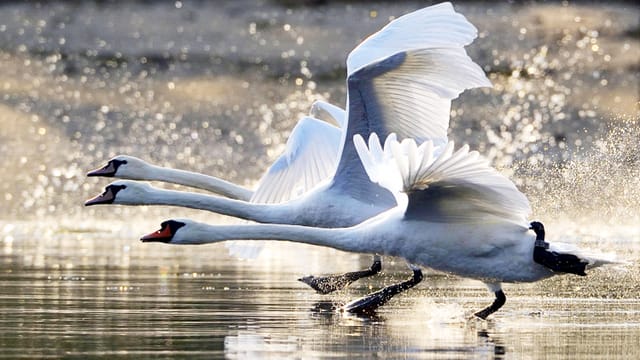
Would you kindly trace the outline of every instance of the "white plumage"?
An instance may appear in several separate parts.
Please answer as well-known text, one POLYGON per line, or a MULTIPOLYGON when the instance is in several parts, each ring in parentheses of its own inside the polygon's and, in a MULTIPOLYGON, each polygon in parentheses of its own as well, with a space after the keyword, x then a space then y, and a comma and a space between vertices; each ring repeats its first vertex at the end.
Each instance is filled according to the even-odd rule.
POLYGON ((447 221, 475 221, 487 217, 494 217, 527 227, 526 217, 530 212, 529 200, 519 191, 513 183, 490 166, 488 162, 482 159, 476 151, 469 151, 467 144, 454 152, 454 144, 452 140, 444 146, 435 146, 432 141, 427 141, 418 146, 414 140, 406 139, 399 143, 393 135, 388 137, 383 151, 376 136, 371 135, 368 149, 361 136, 356 135, 354 142, 359 155, 372 181, 379 183, 397 194, 403 193, 410 194, 416 191, 427 191, 434 188, 458 188, 465 189, 464 193, 456 194, 450 193, 451 197, 442 198, 438 197, 439 204, 447 209, 448 213, 440 212, 447 221), (459 201, 461 197, 466 197, 467 203, 459 201))
MULTIPOLYGON (((403 184, 399 196, 407 197, 396 206, 360 224, 351 227, 327 229, 301 226, 264 224, 229 226, 217 226, 196 223, 188 220, 172 220, 163 224, 163 228, 157 232, 143 237, 143 241, 160 241, 175 244, 200 244, 227 240, 248 238, 285 240, 327 246, 347 251, 376 253, 402 257, 412 264, 419 265, 484 282, 498 296, 495 304, 476 315, 484 318, 501 307, 505 299, 501 289, 502 282, 532 282, 558 274, 534 261, 533 253, 536 236, 529 228, 522 214, 528 211, 528 202, 511 182, 465 146, 454 152, 452 142, 441 151, 428 141, 419 146, 411 139, 399 142, 391 135, 382 147, 377 137, 371 135, 368 148, 360 137, 356 137, 355 144, 369 174, 380 174, 382 168, 387 175, 378 177, 383 184, 391 184, 389 190, 396 192, 397 183, 403 184)), ((607 258, 583 258, 589 268, 609 263, 607 258)))
MULTIPOLYGON (((354 148, 353 136, 359 134, 367 139, 373 131, 384 137, 393 132, 400 138, 412 137, 421 141, 430 140, 436 143, 446 143, 451 100, 466 89, 491 85, 481 68, 468 57, 463 47, 476 37, 477 30, 447 2, 402 16, 372 35, 350 53, 347 62, 348 102, 346 116, 335 115, 337 124, 346 117, 346 127, 341 130, 339 145, 330 146, 336 138, 333 132, 324 142, 316 139, 317 131, 295 130, 285 153, 269 170, 260 182, 263 191, 254 195, 251 203, 239 202, 228 199, 216 199, 176 192, 146 190, 130 196, 133 184, 119 190, 110 203, 119 204, 160 204, 196 207, 259 222, 308 225, 323 227, 351 226, 370 218, 396 205, 395 199, 391 192, 370 181, 354 148), (324 177, 319 169, 335 169, 333 175, 324 177), (254 203, 271 201, 289 199, 289 201, 272 204, 254 203), (311 184, 316 185, 298 197, 299 189, 307 190, 311 184), (337 154, 337 166, 330 161, 337 154), (190 204, 188 200, 198 197, 197 201, 190 204)), ((331 114, 341 114, 335 107, 327 106, 323 109, 331 114)), ((330 129, 329 125, 314 124, 319 127, 330 129)), ((101 203, 97 199, 88 204, 101 203)))

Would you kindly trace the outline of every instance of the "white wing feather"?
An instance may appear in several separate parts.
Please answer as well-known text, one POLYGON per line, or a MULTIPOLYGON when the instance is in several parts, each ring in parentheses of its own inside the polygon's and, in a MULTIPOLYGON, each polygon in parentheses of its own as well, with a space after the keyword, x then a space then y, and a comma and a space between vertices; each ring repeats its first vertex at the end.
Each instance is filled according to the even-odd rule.
POLYGON ((346 111, 339 107, 329 103, 323 101, 317 100, 311 106, 309 113, 310 116, 314 118, 320 118, 322 114, 326 114, 336 125, 342 129, 346 128, 346 111))
MULTIPOLYGON (((303 117, 296 125, 290 135, 283 153, 266 172, 260 180, 250 202, 257 203, 278 203, 290 200, 304 193, 330 177, 335 171, 337 163, 341 130, 331 124, 311 117, 303 117)), ((238 258, 251 259, 259 255, 264 244, 264 241, 230 241, 225 243, 230 254, 238 258)))
MULTIPOLYGON (((371 144, 367 150, 362 139, 358 136, 353 140, 359 144, 355 147, 368 173, 385 174, 385 179, 378 176, 379 184, 386 187, 390 183, 390 191, 397 192, 399 181, 403 192, 407 193, 409 202, 405 216, 411 216, 417 213, 425 220, 456 222, 485 220, 489 217, 526 225, 526 218, 530 211, 529 201, 510 180, 495 170, 474 151, 470 152, 467 145, 453 152, 453 142, 449 142, 444 149, 433 146, 430 141, 418 146, 413 139, 406 139, 400 143, 395 140, 385 142, 384 155, 372 154, 371 144)), ((378 138, 372 136, 373 141, 379 142, 378 138)))
POLYGON ((347 60, 348 76, 348 123, 335 181, 344 183, 345 188, 359 181, 349 169, 354 168, 359 160, 352 142, 353 136, 360 133, 366 139, 371 132, 376 132, 382 137, 395 132, 400 139, 413 138, 420 142, 431 140, 437 146, 446 144, 449 124, 451 101, 465 90, 477 87, 491 86, 482 69, 469 58, 464 48, 477 36, 477 29, 463 16, 455 12, 450 3, 444 3, 410 13, 395 20, 368 38, 351 52, 347 60))
MULTIPOLYGON (((362 162, 364 168, 371 181, 379 184, 392 192, 397 200, 403 189, 402 187, 403 183, 399 172, 395 170, 396 164, 395 160, 390 152, 384 152, 376 133, 372 133, 369 138, 369 145, 367 146, 362 136, 358 134, 353 139, 355 148, 362 162)), ((396 140, 394 134, 390 134, 387 138, 386 144, 396 140)))
POLYGON ((392 21, 380 30, 367 38, 350 53, 347 60, 348 76, 363 67, 391 56, 399 52, 415 49, 424 48, 449 47, 462 47, 471 43, 477 35, 477 29, 462 15, 455 12, 451 3, 447 2, 421 9, 402 16, 392 21))
MULTIPOLYGON (((450 117, 451 101, 467 89, 479 87, 491 87, 491 84, 480 67, 468 56, 463 48, 428 48, 408 51, 404 60, 399 66, 383 74, 367 79, 365 74, 365 81, 370 81, 373 86, 372 96, 364 101, 374 102, 380 110, 379 119, 369 116, 370 120, 384 122, 384 127, 397 134, 400 139, 410 137, 422 141, 430 140, 441 142, 436 145, 446 143, 450 117)), ((360 71, 365 72, 369 67, 373 68, 379 64, 375 63, 360 71)))
POLYGON ((271 166, 260 180, 250 202, 257 203, 278 203, 287 201, 299 196, 311 189, 324 180, 328 179, 335 171, 337 163, 341 130, 334 126, 323 121, 309 117, 304 117, 295 126, 287 142, 285 151, 271 166))

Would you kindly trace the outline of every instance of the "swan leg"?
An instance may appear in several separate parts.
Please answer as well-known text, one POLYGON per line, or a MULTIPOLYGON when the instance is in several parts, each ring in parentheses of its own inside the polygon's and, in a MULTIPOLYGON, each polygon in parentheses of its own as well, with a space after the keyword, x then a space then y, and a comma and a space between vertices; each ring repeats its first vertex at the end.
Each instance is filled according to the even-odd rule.
POLYGON ((298 280, 308 285, 319 293, 322 294, 327 294, 345 287, 353 282, 362 278, 372 276, 380 272, 382 268, 381 259, 379 255, 374 255, 373 263, 370 268, 365 270, 346 273, 345 274, 325 276, 323 277, 310 275, 299 279, 298 280))
POLYGON ((475 313, 474 315, 483 320, 498 310, 504 305, 506 301, 506 297, 503 291, 501 289, 494 292, 496 297, 493 303, 489 306, 482 310, 475 313))
POLYGON ((391 285, 357 300, 350 302, 343 307, 343 310, 350 313, 363 314, 370 314, 374 313, 376 309, 389 301, 392 297, 413 287, 422 281, 423 277, 421 269, 415 266, 411 265, 410 266, 413 271, 413 277, 410 279, 400 283, 391 285))

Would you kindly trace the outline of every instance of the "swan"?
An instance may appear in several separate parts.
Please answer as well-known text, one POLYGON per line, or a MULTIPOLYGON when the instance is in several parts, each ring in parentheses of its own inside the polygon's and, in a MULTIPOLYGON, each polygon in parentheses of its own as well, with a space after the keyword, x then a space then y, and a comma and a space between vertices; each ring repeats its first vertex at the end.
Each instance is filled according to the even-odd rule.
POLYGON ((93 177, 98 176, 137 180, 162 181, 201 189, 223 195, 230 198, 249 201, 253 195, 253 191, 222 179, 204 174, 184 170, 167 168, 151 164, 139 158, 129 155, 118 155, 110 159, 104 166, 86 173, 88 177, 93 177))
POLYGON ((374 309, 395 295, 415 285, 422 279, 421 266, 481 281, 495 294, 494 303, 474 315, 484 320, 504 305, 506 299, 501 283, 533 282, 564 273, 586 275, 585 270, 609 263, 606 259, 585 255, 565 244, 544 242, 544 226, 538 222, 527 223, 526 217, 530 211, 528 200, 509 179, 500 174, 475 152, 465 146, 454 152, 453 142, 440 146, 429 140, 418 146, 412 138, 398 142, 393 134, 388 137, 383 148, 374 132, 370 137, 368 147, 360 135, 356 135, 353 143, 371 180, 387 188, 397 199, 398 205, 357 225, 343 228, 322 228, 275 224, 224 226, 209 225, 188 220, 170 220, 163 223, 160 230, 142 237, 142 242, 162 242, 172 244, 200 244, 247 238, 284 240, 326 246, 350 252, 371 253, 402 257, 409 263, 414 271, 413 279, 384 289, 365 298, 348 304, 345 309, 351 312, 374 309))
MULTIPOLYGON (((100 176, 136 180, 162 181, 202 189, 231 198, 256 203, 277 203, 289 200, 310 189, 333 173, 337 164, 340 139, 340 129, 345 123, 345 111, 337 106, 318 100, 312 104, 308 115, 298 121, 287 140, 284 151, 267 170, 260 179, 254 191, 213 176, 188 171, 157 166, 131 155, 119 155, 112 158, 103 166, 87 173, 89 177, 100 176), (334 126, 318 119, 323 116, 338 127, 334 126)), ((255 258, 259 253, 263 245, 257 242, 239 244, 230 241, 227 246, 232 255, 242 258, 255 258)), ((354 274, 348 275, 343 275, 353 278, 354 274)), ((380 262, 374 259, 374 265, 380 262)))
POLYGON ((87 177, 110 177, 133 180, 162 181, 209 191, 229 198, 253 202, 274 203, 285 201, 309 189, 332 174, 337 163, 340 140, 340 129, 318 119, 323 114, 340 127, 344 126, 345 114, 343 109, 322 101, 315 101, 312 105, 308 116, 301 118, 293 129, 288 139, 283 152, 261 178, 254 191, 219 178, 194 172, 157 166, 131 155, 118 155, 107 161, 105 165, 87 173, 87 177))
MULTIPOLYGON (((388 190, 369 179, 356 152, 353 140, 354 135, 359 134, 367 138, 373 131, 384 137, 392 132, 403 138, 414 138, 421 142, 429 140, 436 144, 446 144, 451 101, 466 89, 491 86, 482 69, 469 58, 464 48, 477 37, 477 29, 462 15, 455 12, 452 5, 447 2, 421 9, 395 19, 357 46, 347 57, 347 88, 346 125, 340 133, 337 165, 333 174, 308 191, 286 202, 274 204, 259 204, 156 189, 129 183, 115 182, 106 187, 104 193, 87 201, 85 205, 110 204, 137 205, 141 204, 176 205, 205 209, 224 214, 264 223, 292 224, 331 228, 352 226, 381 213, 397 205, 395 197, 388 190)), ((300 279, 315 288, 317 279, 309 277, 300 279)))

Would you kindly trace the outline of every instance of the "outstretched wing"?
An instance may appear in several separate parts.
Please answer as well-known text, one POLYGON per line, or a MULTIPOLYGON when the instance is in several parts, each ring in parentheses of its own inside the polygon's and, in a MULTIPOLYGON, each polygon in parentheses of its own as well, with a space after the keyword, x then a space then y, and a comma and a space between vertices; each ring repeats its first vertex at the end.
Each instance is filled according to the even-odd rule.
POLYGON ((296 125, 289 136, 284 153, 273 163, 260 180, 250 202, 259 203, 275 203, 287 201, 301 195, 332 175, 336 170, 341 133, 340 129, 326 122, 310 117, 304 117, 296 125))
POLYGON ((434 146, 433 141, 427 141, 418 146, 413 139, 406 139, 399 143, 394 137, 385 142, 385 146, 380 156, 381 146, 376 136, 371 136, 368 149, 359 134, 354 140, 357 150, 368 173, 373 174, 372 181, 376 181, 376 174, 385 174, 382 176, 378 175, 379 183, 397 192, 399 187, 407 194, 408 200, 405 217, 409 219, 415 218, 423 221, 457 223, 496 220, 508 221, 526 226, 526 218, 530 210, 529 202, 510 180, 498 172, 474 151, 470 151, 466 145, 454 152, 453 141, 442 147, 434 146))
POLYGON ((348 122, 335 181, 350 184, 360 183, 365 177, 352 141, 354 135, 359 134, 366 139, 373 131, 384 137, 393 132, 400 138, 414 138, 419 142, 430 140, 437 144, 446 144, 451 101, 466 89, 491 85, 481 68, 468 57, 463 47, 476 37, 477 31, 463 16, 455 12, 450 3, 444 3, 408 14, 393 21, 377 33, 368 38, 350 54, 348 60, 348 122))
MULTIPOLYGON (((326 122, 310 117, 303 117, 296 125, 288 138, 285 150, 271 166, 261 178, 250 202, 257 203, 278 203, 290 200, 300 195, 314 187, 323 180, 327 179, 335 172, 342 130, 326 122)), ((265 241, 230 241, 225 243, 230 255, 240 258, 249 259, 257 257, 260 253, 265 241)))
POLYGON ((477 37, 477 29, 461 14, 455 12, 451 3, 446 2, 411 12, 392 21, 380 30, 367 38, 350 53, 347 60, 347 69, 349 75, 366 66, 389 57, 399 52, 415 49, 450 47, 462 47, 471 43, 477 37))

